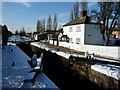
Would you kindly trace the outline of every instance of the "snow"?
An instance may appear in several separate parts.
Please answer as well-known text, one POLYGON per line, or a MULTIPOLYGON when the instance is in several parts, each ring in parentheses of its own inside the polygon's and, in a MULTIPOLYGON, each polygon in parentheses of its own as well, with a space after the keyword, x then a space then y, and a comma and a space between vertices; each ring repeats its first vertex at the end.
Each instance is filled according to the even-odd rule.
POLYGON ((103 61, 113 62, 120 63, 120 61, 109 59, 102 58, 96 57, 95 58, 95 59, 103 61))
POLYGON ((32 85, 32 83, 28 81, 26 81, 26 82, 21 84, 20 87, 23 88, 58 88, 45 74, 41 72, 40 75, 39 73, 35 80, 34 85, 32 85))
POLYGON ((70 55, 69 53, 61 52, 63 51, 59 51, 57 52, 56 53, 56 54, 66 58, 69 59, 70 55))
POLYGON ((33 72, 29 73, 28 75, 26 75, 24 80, 32 80, 35 74, 35 72, 33 72))
MULTIPOLYGON (((61 51, 57 51, 51 48, 50 48, 47 46, 39 42, 32 42, 31 45, 33 45, 39 48, 44 49, 47 51, 49 51, 53 53, 55 53, 59 55, 68 59, 69 59, 70 54, 71 55, 75 57, 79 57, 86 58, 86 57, 87 56, 74 53, 66 52, 61 51)), ((119 61, 115 60, 117 61, 110 59, 108 59, 97 57, 94 56, 94 59, 103 61, 114 62, 120 63, 120 61, 119 61)))
POLYGON ((92 69, 106 75, 110 77, 114 78, 118 80, 120 80, 120 66, 111 65, 107 64, 101 64, 97 63, 99 64, 95 63, 97 64, 91 65, 91 69, 92 69))
POLYGON ((50 48, 47 46, 38 42, 34 42, 30 44, 33 45, 39 48, 44 49, 47 51, 54 53, 56 53, 56 54, 66 58, 69 59, 70 54, 68 53, 66 53, 61 51, 57 51, 51 48, 50 48))
POLYGON ((42 61, 43 55, 43 54, 42 52, 40 56, 37 60, 37 66, 40 66, 42 61))
MULTIPOLYGON (((31 72, 29 71, 33 70, 34 68, 32 69, 29 65, 27 61, 30 60, 31 60, 27 55, 14 44, 14 45, 10 43, 6 46, 4 46, 4 50, 0 49, 0 51, 4 51, 1 53, 3 54, 2 61, 3 61, 2 64, 2 88, 58 88, 45 74, 41 72, 36 78, 35 81, 34 85, 32 82, 29 81, 32 80, 34 76, 35 77, 36 72, 31 72)), ((39 69, 41 67, 34 67, 36 68, 35 69, 39 69)))
POLYGON ((35 81, 35 86, 34 84, 33 88, 58 88, 45 74, 41 72, 38 76, 35 81))
POLYGON ((24 53, 15 45, 7 45, 9 46, 4 46, 4 48, 2 52, 2 87, 5 88, 18 88, 23 81, 26 75, 28 75, 30 70, 31 70, 31 69, 28 63, 26 62, 31 59, 24 53), (10 50, 13 49, 13 51, 10 50))
MULTIPOLYGON (((120 80, 120 66, 118 66, 106 64, 95 63, 94 65, 91 65, 91 69, 92 69, 106 75, 110 77, 114 78, 118 80, 120 80)), ((41 43, 37 42, 34 42, 30 44, 40 48, 45 49, 47 51, 49 51, 53 53, 57 53, 56 54, 66 58, 69 59, 69 56, 71 55, 75 57, 79 57, 86 58, 85 55, 83 55, 72 53, 71 54, 69 52, 57 51, 48 47, 41 43)), ((104 61, 113 62, 120 63, 119 61, 117 61, 109 59, 102 58, 93 56, 95 58, 93 59, 104 61)))

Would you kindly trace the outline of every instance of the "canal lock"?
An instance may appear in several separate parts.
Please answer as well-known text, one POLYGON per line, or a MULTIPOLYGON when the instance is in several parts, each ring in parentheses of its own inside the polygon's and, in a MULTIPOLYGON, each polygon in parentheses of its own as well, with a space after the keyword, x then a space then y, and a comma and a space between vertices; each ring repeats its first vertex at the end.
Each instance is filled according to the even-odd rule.
MULTIPOLYGON (((30 46, 29 44, 25 46, 23 45, 19 45, 19 46, 29 57, 33 57, 32 56, 35 52, 38 56, 39 57, 41 52, 45 53, 44 54, 43 61, 42 60, 43 67, 43 71, 57 86, 61 89, 69 88, 73 89, 76 88, 80 89, 83 88, 87 88, 94 89, 92 88, 98 89, 99 87, 99 89, 107 87, 109 87, 109 85, 99 79, 94 77, 97 77, 101 75, 102 77, 107 78, 105 77, 99 73, 91 70, 90 68, 91 64, 89 60, 84 58, 76 58, 70 57, 69 60, 63 57, 59 56, 56 54, 49 51, 46 51, 37 47, 33 46, 30 46), (106 84, 106 86, 104 85, 106 84)), ((114 82, 116 82, 115 80, 114 82)))

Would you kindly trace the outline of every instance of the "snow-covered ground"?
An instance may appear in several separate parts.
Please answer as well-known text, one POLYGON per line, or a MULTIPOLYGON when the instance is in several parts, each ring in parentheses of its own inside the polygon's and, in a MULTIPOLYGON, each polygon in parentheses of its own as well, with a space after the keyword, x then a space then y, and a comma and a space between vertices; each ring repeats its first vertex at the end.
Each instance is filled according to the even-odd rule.
POLYGON ((31 59, 26 55, 26 54, 21 51, 23 50, 21 50, 15 45, 7 45, 9 46, 4 46, 4 48, 2 52, 2 81, 3 79, 2 83, 2 87, 5 88, 18 88, 23 81, 26 75, 30 73, 28 72, 32 69, 31 68, 27 62, 27 61, 31 59))
MULTIPOLYGON (((37 42, 33 42, 30 44, 39 48, 44 49, 47 51, 49 51, 53 53, 55 53, 59 55, 68 59, 69 59, 70 54, 71 55, 77 57, 87 58, 84 56, 86 55, 82 55, 74 53, 68 52, 58 51, 54 50, 56 49, 50 48, 44 44, 37 42)), ((109 59, 108 59, 97 57, 94 56, 94 59, 103 61, 114 62, 120 63, 120 61, 109 59)))
POLYGON ((19 87, 24 88, 58 88, 45 74, 41 72, 42 73, 38 74, 37 78, 36 78, 33 86, 31 82, 21 83, 21 86, 19 87))
POLYGON ((101 64, 97 63, 99 64, 95 63, 97 64, 91 65, 91 69, 99 72, 106 75, 115 79, 120 80, 120 66, 111 65, 107 64, 101 64))
POLYGON ((2 50, 2 88, 57 88, 57 87, 45 74, 41 72, 37 77, 35 80, 35 84, 33 86, 31 82, 24 82, 24 80, 31 78, 33 78, 35 74, 34 72, 32 73, 29 72, 32 70, 32 69, 27 62, 29 60, 31 60, 27 55, 14 44, 10 44, 6 46, 5 45, 3 49, 0 49, 1 52, 2 50))
MULTIPOLYGON (((120 66, 118 66, 106 64, 95 63, 94 65, 91 65, 91 69, 92 69, 106 75, 116 79, 119 80, 120 80, 120 66)), ((37 42, 34 42, 30 44, 40 48, 45 49, 47 51, 49 51, 53 53, 57 53, 56 54, 66 58, 69 59, 70 55, 75 56, 73 57, 78 57, 87 58, 83 55, 81 55, 73 53, 60 51, 56 51, 55 49, 50 48, 47 46, 41 43, 37 42)), ((120 63, 120 61, 118 61, 102 58, 98 57, 94 57, 94 59, 104 61, 113 62, 120 63)))
POLYGON ((35 81, 35 85, 33 85, 33 88, 58 88, 45 74, 41 72, 38 76, 35 81))

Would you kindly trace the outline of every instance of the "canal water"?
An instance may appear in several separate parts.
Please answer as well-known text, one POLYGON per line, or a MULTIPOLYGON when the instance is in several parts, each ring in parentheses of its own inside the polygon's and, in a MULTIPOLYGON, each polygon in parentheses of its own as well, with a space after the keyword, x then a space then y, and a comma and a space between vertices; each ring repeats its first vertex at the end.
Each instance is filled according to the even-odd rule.
MULTIPOLYGON (((43 61, 42 60, 43 66, 43 71, 53 82, 54 83, 61 89, 76 89, 74 88, 81 89, 85 88, 94 89, 100 89, 97 85, 88 80, 84 78, 83 80, 83 78, 79 78, 73 74, 74 73, 70 70, 68 69, 70 68, 64 68, 63 63, 62 61, 61 63, 61 57, 57 55, 50 52, 47 52, 43 50, 44 54, 43 61)), ((21 45, 18 45, 23 52, 24 52, 30 57, 32 57, 34 53, 33 52, 29 44, 23 44, 25 45, 19 44, 21 45)), ((39 58, 40 53, 37 53, 37 54, 39 58)))

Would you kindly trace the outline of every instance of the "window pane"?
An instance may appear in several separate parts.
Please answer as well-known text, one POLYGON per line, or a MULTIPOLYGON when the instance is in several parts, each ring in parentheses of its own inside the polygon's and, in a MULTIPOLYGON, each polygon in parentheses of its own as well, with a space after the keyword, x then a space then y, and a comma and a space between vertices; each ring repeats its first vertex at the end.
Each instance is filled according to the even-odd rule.
POLYGON ((69 42, 72 42, 72 38, 71 39, 70 37, 69 42))
POLYGON ((79 26, 76 27, 76 32, 81 32, 81 27, 79 26))
POLYGON ((70 28, 69 26, 69 32, 72 32, 73 31, 71 26, 70 28))
POLYGON ((79 44, 80 42, 80 38, 76 38, 76 43, 79 44))

